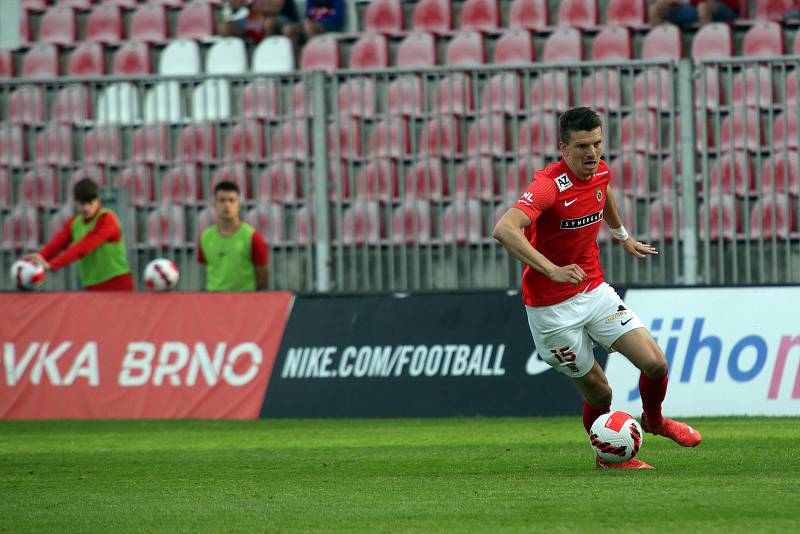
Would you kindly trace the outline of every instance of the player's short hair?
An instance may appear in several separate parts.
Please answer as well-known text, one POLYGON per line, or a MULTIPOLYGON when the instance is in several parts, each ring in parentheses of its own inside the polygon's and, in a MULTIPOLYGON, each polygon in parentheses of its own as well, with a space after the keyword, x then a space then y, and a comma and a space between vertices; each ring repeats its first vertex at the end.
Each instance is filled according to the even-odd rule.
POLYGON ((568 110, 561 115, 559 121, 560 139, 564 144, 569 143, 570 132, 577 131, 590 131, 602 126, 602 117, 590 107, 576 107, 568 110))
POLYGON ((99 184, 90 178, 84 178, 75 183, 73 187, 73 196, 76 202, 88 203, 99 198, 100 187, 99 184))
POLYGON ((239 187, 234 181, 223 180, 216 184, 214 188, 214 194, 216 197, 216 193, 220 191, 229 191, 236 192, 238 196, 241 194, 239 187))

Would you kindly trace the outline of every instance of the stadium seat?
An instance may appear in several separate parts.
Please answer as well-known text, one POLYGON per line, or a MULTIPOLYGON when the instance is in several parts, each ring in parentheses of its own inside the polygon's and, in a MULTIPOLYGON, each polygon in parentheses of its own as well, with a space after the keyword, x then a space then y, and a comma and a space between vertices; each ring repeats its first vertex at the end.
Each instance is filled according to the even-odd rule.
POLYGON ((486 60, 486 54, 483 39, 480 33, 472 31, 464 31, 455 35, 447 44, 445 52, 445 64, 449 66, 471 66, 484 64, 486 60))
POLYGON ((479 158, 472 158, 467 161, 456 170, 453 194, 456 202, 463 201, 464 196, 470 199, 475 199, 487 202, 494 200, 496 193, 496 181, 493 160, 484 156, 479 158))
POLYGON ((595 37, 592 42, 591 51, 591 61, 613 61, 624 62, 633 58, 630 32, 627 28, 619 26, 605 26, 595 37))
POLYGON ((38 42, 42 44, 51 44, 63 46, 71 46, 75 44, 77 35, 77 24, 74 10, 70 7, 57 5, 48 8, 42 16, 39 26, 39 35, 38 42))
POLYGON ((443 116, 445 117, 431 119, 426 125, 421 134, 418 150, 420 154, 436 157, 453 158, 458 157, 462 154, 461 131, 460 123, 455 117, 443 116))
POLYGON ((796 8, 796 4, 795 0, 755 0, 755 19, 764 19, 776 21, 781 21, 784 15, 791 9, 796 8))
POLYGON ((44 240, 49 240, 59 232, 70 218, 74 216, 75 209, 71 202, 66 204, 60 209, 51 215, 48 227, 48 232, 44 240))
POLYGON ((0 166, 7 167, 15 167, 24 164, 27 160, 27 151, 22 128, 19 126, 15 126, 8 123, 0 123, 0 166))
POLYGON ((383 204, 390 204, 398 199, 398 183, 397 168, 393 161, 382 159, 370 162, 357 175, 356 182, 355 199, 364 198, 370 201, 377 201, 383 204))
MULTIPOLYGON (((212 123, 206 124, 195 124, 184 127, 180 136, 180 147, 177 157, 183 161, 193 163, 208 163, 213 162, 217 159, 218 131, 212 123)), ((244 158, 235 158, 238 160, 244 158)))
POLYGON ((115 164, 121 161, 122 157, 122 152, 120 134, 118 128, 114 126, 98 126, 86 132, 83 141, 83 154, 84 161, 101 165, 111 164, 115 164))
POLYGON ((481 32, 497 32, 501 25, 499 0, 465 0, 462 6, 460 16, 460 26, 461 30, 471 30, 481 32))
POLYGON ((441 237, 444 243, 475 244, 483 242, 488 235, 483 229, 483 220, 481 204, 478 200, 455 201, 445 208, 442 216, 443 224, 441 237))
POLYGON ((691 57, 696 61, 707 59, 713 59, 728 58, 733 55, 733 47, 732 32, 730 26, 725 23, 710 23, 700 28, 695 35, 692 41, 691 52, 691 57))
POLYGON ((357 160, 361 158, 363 154, 361 142, 362 137, 360 124, 357 119, 353 119, 341 116, 338 120, 328 125, 328 156, 337 160, 357 160))
POLYGON ((60 76, 60 66, 58 49, 55 45, 49 44, 36 44, 29 49, 25 54, 23 58, 21 77, 26 78, 48 78, 52 79, 60 76))
POLYGON ((737 73, 734 77, 732 85, 732 97, 731 104, 733 108, 750 107, 759 107, 763 109, 771 109, 773 106, 773 95, 772 74, 768 68, 757 65, 749 65, 744 71, 737 73))
POLYGON ((14 62, 12 54, 10 50, 0 49, 0 79, 7 78, 13 78, 15 73, 14 62))
POLYGON ((389 66, 389 49, 388 42, 385 36, 378 34, 372 35, 364 35, 353 44, 350 51, 349 62, 349 68, 354 69, 372 69, 385 68, 389 66))
POLYGON ((581 34, 579 30, 572 28, 558 28, 547 37, 544 43, 542 61, 546 63, 556 64, 583 61, 583 46, 581 34))
POLYGON ((43 122, 45 114, 44 93, 41 87, 33 85, 29 86, 18 86, 7 95, 8 100, 6 104, 6 119, 14 124, 29 125, 35 125, 43 122))
POLYGON ((68 76, 84 77, 96 77, 105 76, 106 70, 103 45, 99 43, 87 42, 79 43, 68 58, 67 73, 68 76))
POLYGON ((36 136, 35 145, 35 156, 37 164, 55 165, 64 166, 73 163, 72 150, 73 141, 71 127, 56 123, 50 123, 47 127, 36 136))
POLYGON ((201 178, 194 163, 176 165, 170 169, 161 181, 160 190, 160 201, 165 205, 186 206, 184 205, 192 206, 197 204, 203 199, 201 178))
POLYGON ((780 23, 760 20, 754 22, 750 29, 745 33, 742 45, 742 55, 747 57, 762 56, 782 56, 785 52, 783 30, 780 23))
POLYGON ((49 2, 49 0, 19 0, 23 11, 41 12, 46 10, 49 2))
POLYGON ((780 196, 787 192, 795 198, 791 201, 796 202, 796 198, 800 193, 800 158, 796 149, 785 153, 778 153, 764 162, 761 171, 761 194, 766 197, 775 192, 780 196))
POLYGON ((409 130, 407 121, 401 117, 390 117, 382 120, 373 126, 369 139, 369 146, 368 153, 370 157, 392 158, 394 159, 405 158, 410 152, 409 130))
POLYGON ((114 5, 119 6, 126 9, 135 9, 139 4, 139 0, 100 0, 103 4, 114 5))
POLYGON ((655 200, 651 203, 648 210, 649 232, 649 240, 654 243, 661 241, 670 242, 675 241, 677 233, 680 233, 682 229, 682 212, 680 209, 680 203, 676 209, 671 198, 663 197, 655 200), (677 221, 675 215, 676 210, 678 213, 677 221))
POLYGON ((799 106, 798 102, 800 102, 800 73, 796 70, 786 74, 784 87, 785 91, 785 101, 787 104, 787 109, 795 109, 799 106))
POLYGON ((252 197, 252 193, 250 184, 251 182, 247 166, 243 163, 227 163, 218 168, 213 174, 209 191, 209 197, 213 199, 213 191, 217 184, 223 181, 233 182, 238 186, 240 195, 241 202, 243 205, 249 202, 252 197))
POLYGON ((133 135, 133 160, 139 163, 162 164, 171 159, 169 154, 170 134, 169 130, 165 125, 147 125, 136 129, 133 135))
POLYGON ((103 44, 119 44, 123 39, 123 23, 122 12, 119 6, 110 4, 103 4, 95 6, 85 21, 85 36, 84 41, 95 42, 103 44))
POLYGON ((598 23, 598 9, 596 0, 563 0, 559 2, 558 21, 558 25, 562 27, 570 27, 582 29, 594 29, 598 23))
POLYGON ((212 206, 206 206, 197 213, 195 224, 196 232, 194 237, 196 241, 199 241, 206 229, 217 223, 217 216, 215 208, 212 206))
POLYGON ((364 29, 366 33, 375 33, 392 35, 402 33, 405 27, 403 6, 401 0, 373 0, 367 7, 364 14, 364 29))
POLYGON ((720 69, 715 65, 711 64, 703 68, 698 69, 698 74, 695 80, 695 103, 697 109, 706 110, 715 110, 721 108, 726 102, 726 91, 722 90, 722 86, 720 78, 720 69), (703 75, 705 75, 705 84, 703 81, 703 75))
POLYGON ((752 162, 747 152, 739 151, 723 154, 717 161, 709 163, 710 170, 709 175, 709 194, 713 196, 721 193, 727 195, 734 194, 741 197, 749 195, 752 189, 753 173, 752 162))
POLYGON ((464 115, 469 113, 474 109, 473 94, 471 78, 468 74, 457 73, 451 73, 439 81, 437 92, 433 102, 434 107, 439 113, 444 114, 464 115))
POLYGON ((137 164, 132 166, 125 168, 119 176, 117 186, 124 188, 127 192, 128 200, 128 204, 132 206, 141 207, 152 205, 155 199, 153 179, 151 170, 149 165, 137 164))
POLYGON ((532 109, 536 109, 540 107, 545 111, 564 111, 570 107, 572 102, 571 86, 566 71, 558 70, 549 70, 543 72, 539 78, 535 78, 531 80, 530 104, 532 109))
POLYGON ((210 75, 219 74, 241 74, 248 71, 247 54, 244 41, 236 37, 229 37, 216 40, 206 53, 205 60, 205 72, 210 75))
POLYGON ((378 244, 385 236, 385 231, 380 210, 380 205, 376 202, 370 202, 361 200, 354 203, 344 210, 342 218, 342 244, 361 246, 365 244, 378 244))
POLYGON ((547 0, 513 0, 509 8, 509 27, 537 31, 541 31, 548 27, 549 23, 549 13, 547 0))
POLYGON ((201 73, 201 63, 199 46, 196 42, 186 39, 177 39, 172 41, 163 49, 159 62, 158 74, 174 76, 183 75, 196 75, 201 73))
POLYGON ((795 35, 793 42, 792 53, 794 55, 800 55, 800 32, 796 32, 795 35))
POLYGON ((246 214, 246 221, 258 231, 265 239, 269 246, 284 245, 287 241, 287 233, 285 229, 284 222, 285 218, 283 206, 278 204, 268 204, 257 206, 246 214))
MULTIPOLYGON (((675 189, 681 194, 683 189, 682 178, 681 174, 682 170, 681 160, 677 157, 673 158, 669 156, 663 159, 661 165, 661 174, 659 183, 661 188, 659 193, 664 196, 672 196, 675 189)), ((617 175, 612 176, 613 181, 614 180, 617 175)))
POLYGON ((112 69, 112 74, 118 76, 128 76, 132 77, 147 76, 153 73, 149 45, 143 42, 127 41, 115 52, 112 69))
POLYGON ((477 155, 501 157, 504 157, 509 148, 509 141, 506 129, 505 116, 496 114, 494 115, 484 116, 470 126, 467 135, 467 153, 471 156, 477 155))
MULTIPOLYGON (((622 220, 624 226, 629 230, 636 230, 637 226, 635 223, 635 215, 636 209, 634 205, 634 201, 629 197, 624 195, 616 195, 615 199, 617 204, 617 208, 622 220)), ((599 225, 598 242, 611 242, 612 237, 606 223, 602 222, 599 225)), ((635 232, 635 234, 642 234, 642 232, 635 232)), ((644 226, 643 223, 639 225, 644 226)))
POLYGON ((241 112, 242 116, 259 119, 275 119, 281 116, 280 107, 280 95, 276 81, 268 79, 256 79, 243 86, 241 94, 241 112))
POLYGON ((429 244, 434 236, 434 225, 429 202, 415 198, 408 198, 393 211, 391 238, 393 243, 406 245, 429 244))
POLYGON ((612 182, 611 185, 615 190, 626 196, 633 196, 639 198, 647 198, 650 193, 648 168, 649 164, 647 156, 642 154, 623 155, 609 162, 609 168, 612 182))
POLYGON ((544 168, 544 159, 540 156, 533 156, 529 154, 519 158, 507 168, 501 195, 504 201, 512 203, 516 202, 527 189, 532 181, 535 173, 538 170, 544 168))
POLYGON ((0 166, 0 208, 7 208, 12 206, 12 182, 8 168, 0 166))
POLYGON ((451 4, 450 0, 420 0, 414 7, 412 15, 412 26, 415 31, 421 31, 430 32, 438 34, 445 34, 449 32, 453 29, 453 21, 451 4))
POLYGON ((622 92, 620 78, 618 71, 610 69, 597 69, 594 74, 584 79, 582 85, 582 101, 584 105, 588 105, 599 111, 615 111, 621 109, 622 105, 622 92))
POLYGON ((730 241, 740 236, 742 227, 742 221, 735 198, 729 194, 722 196, 713 196, 703 205, 699 205, 697 219, 700 239, 704 239, 706 235, 706 220, 705 211, 708 210, 708 216, 710 232, 708 232, 708 236, 711 241, 716 241, 723 240, 730 241))
POLYGON ((293 45, 290 39, 284 36, 272 36, 262 40, 256 47, 253 52, 251 68, 252 72, 257 73, 288 73, 295 70, 295 62, 293 45))
MULTIPOLYGON (((107 185, 106 178, 106 174, 104 171, 103 167, 96 165, 82 165, 71 174, 70 181, 70 187, 83 179, 88 178, 93 180, 98 183, 101 187, 105 187, 107 185)), ((67 201, 71 201, 68 198, 67 201)))
POLYGON ((649 109, 655 111, 667 111, 671 109, 676 105, 673 99, 673 81, 669 70, 660 68, 652 68, 642 72, 635 77, 633 94, 634 98, 634 106, 638 109, 649 109))
POLYGON ((74 9, 83 10, 89 10, 92 8, 93 0, 55 0, 54 3, 59 6, 70 7, 74 9))
POLYGON ((303 46, 300 57, 300 65, 302 70, 323 70, 329 72, 340 68, 338 42, 334 36, 324 34, 315 37, 311 39, 303 46))
POLYGON ((495 43, 494 52, 494 64, 523 64, 532 63, 535 59, 533 40, 529 31, 522 29, 516 29, 512 28, 505 31, 495 43))
POLYGON ((768 194, 753 204, 750 217, 750 235, 751 239, 763 238, 765 240, 793 238, 797 237, 797 230, 796 218, 793 206, 793 200, 783 196, 776 198, 768 194))
POLYGON ((60 206, 58 180, 55 170, 51 167, 43 167, 30 170, 26 173, 22 179, 20 200, 23 205, 38 208, 54 208, 60 206))
POLYGON ((424 158, 415 164, 407 171, 401 196, 404 199, 414 198, 437 202, 440 202, 448 196, 448 185, 445 171, 441 160, 424 158))
POLYGON ((640 152, 646 152, 655 153, 660 152, 662 148, 660 132, 660 122, 657 114, 651 111, 647 111, 641 110, 634 114, 625 116, 622 121, 621 126, 621 148, 623 151, 634 150, 640 152))
POLYGON ((300 178, 295 162, 289 161, 279 161, 272 164, 259 175, 258 186, 254 196, 257 203, 261 204, 266 203, 297 204, 303 200, 300 178))
POLYGON ((210 78, 205 80, 192 90, 192 119, 196 122, 202 122, 222 120, 227 119, 231 117, 231 96, 230 81, 226 79, 216 78, 210 78))
POLYGON ((402 68, 422 68, 435 66, 438 62, 437 57, 435 38, 431 33, 416 31, 408 35, 402 40, 397 49, 396 60, 396 66, 402 68))
POLYGON ((423 85, 421 79, 414 75, 406 75, 393 80, 388 87, 388 112, 393 115, 412 116, 420 116, 424 114, 425 106, 425 97, 423 85))
POLYGON ((144 114, 143 118, 145 123, 159 123, 163 122, 176 123, 183 121, 186 115, 185 111, 179 82, 172 80, 158 82, 146 92, 144 100, 144 114))
POLYGON ((745 109, 736 109, 729 115, 723 119, 720 128, 720 148, 723 150, 739 150, 760 151, 763 145, 764 132, 758 110, 750 108, 745 109))
MULTIPOLYGON (((307 204, 302 206, 297 210, 295 218, 295 232, 298 245, 307 245, 317 241, 317 211, 307 204)), ((329 237, 333 238, 334 229, 334 225, 329 225, 329 237)))
POLYGON ((658 60, 663 59, 679 61, 683 55, 682 35, 679 27, 672 24, 662 24, 651 28, 644 38, 641 47, 641 58, 645 60, 658 60))
POLYGON ((131 82, 117 82, 107 85, 98 98, 96 113, 98 123, 135 124, 140 120, 139 101, 136 87, 131 82))
POLYGON ((773 127, 773 139, 776 150, 786 148, 796 149, 800 147, 800 129, 798 128, 797 113, 797 108, 788 108, 782 113, 777 115, 774 120, 773 127))
POLYGON ((545 155, 553 155, 558 154, 558 122, 556 114, 552 113, 545 113, 541 115, 535 115, 523 122, 520 126, 518 136, 517 150, 522 154, 545 155))
POLYGON ((184 247, 187 243, 187 236, 185 216, 183 207, 174 205, 162 205, 147 215, 147 246, 165 249, 171 247, 184 247))
MULTIPOLYGON (((311 153, 310 140, 310 134, 305 120, 289 120, 273 131, 271 138, 271 157, 274 159, 285 159, 301 161, 307 159, 311 153)), ((249 149, 246 153, 253 154, 253 149, 249 149)), ((259 126, 258 131, 264 132, 259 126)), ((256 158, 253 158, 254 161, 260 161, 256 158)), ((252 142, 245 145, 252 145, 252 142)))
POLYGON ((606 24, 612 26, 622 26, 632 28, 640 28, 646 26, 647 8, 644 0, 608 0, 605 7, 606 17, 606 24))
POLYGON ((138 6, 131 16, 129 24, 129 39, 139 41, 155 44, 163 44, 169 41, 167 12, 165 6, 157 3, 146 3, 138 6))
POLYGON ((376 94, 374 81, 368 77, 354 77, 339 85, 337 111, 340 116, 367 117, 374 117, 376 113, 376 94))
POLYGON ((26 249, 31 250, 37 249, 40 241, 39 235, 40 231, 36 208, 22 205, 16 205, 5 219, 2 228, 2 248, 5 250, 11 250, 18 251, 26 249))
POLYGON ((512 72, 496 74, 489 79, 488 83, 485 84, 481 98, 481 110, 485 112, 515 114, 523 109, 524 99, 522 88, 522 84, 518 75, 512 72))
POLYGON ((297 117, 311 117, 313 105, 311 95, 311 86, 300 79, 293 87, 292 92, 292 112, 297 117))
POLYGON ((179 14, 177 19, 175 36, 180 39, 207 40, 214 36, 215 32, 214 17, 211 5, 203 0, 195 0, 184 5, 179 14))

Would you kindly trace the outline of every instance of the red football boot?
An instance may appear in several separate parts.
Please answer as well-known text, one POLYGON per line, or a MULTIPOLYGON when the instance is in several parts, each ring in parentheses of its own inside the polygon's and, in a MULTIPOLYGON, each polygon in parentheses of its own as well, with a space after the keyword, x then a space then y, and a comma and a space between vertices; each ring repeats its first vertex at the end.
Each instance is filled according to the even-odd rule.
POLYGON ((642 413, 641 424, 644 431, 656 435, 661 435, 671 439, 680 445, 686 447, 694 447, 700 444, 702 440, 701 434, 691 426, 662 416, 662 423, 658 426, 649 425, 646 415, 642 413))
POLYGON ((596 457, 596 469, 655 469, 654 467, 636 458, 633 458, 627 461, 619 463, 614 463, 603 460, 599 457, 596 457))

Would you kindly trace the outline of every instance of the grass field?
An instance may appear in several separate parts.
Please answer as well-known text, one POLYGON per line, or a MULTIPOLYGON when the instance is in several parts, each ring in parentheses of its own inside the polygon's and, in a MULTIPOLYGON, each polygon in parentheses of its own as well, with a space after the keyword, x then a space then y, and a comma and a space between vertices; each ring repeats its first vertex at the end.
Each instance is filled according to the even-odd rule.
POLYGON ((654 471, 597 471, 579 417, 555 419, 320 420, 202 421, 98 421, 0 422, 0 532, 123 532, 305 532, 328 531, 357 532, 561 532, 584 531, 784 532, 800 530, 800 426, 796 419, 699 419, 692 422, 704 435, 704 443, 696 449, 683 449, 664 438, 646 435, 640 457, 658 468, 654 471))

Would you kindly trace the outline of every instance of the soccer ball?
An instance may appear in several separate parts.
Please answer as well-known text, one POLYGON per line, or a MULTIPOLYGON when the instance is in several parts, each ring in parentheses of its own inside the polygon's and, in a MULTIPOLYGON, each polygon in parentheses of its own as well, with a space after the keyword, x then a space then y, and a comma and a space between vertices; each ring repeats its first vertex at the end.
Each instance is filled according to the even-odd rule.
POLYGON ((10 271, 10 275, 13 282, 18 289, 32 290, 39 287, 44 283, 46 276, 46 272, 42 266, 26 260, 19 260, 13 263, 10 271))
POLYGON ((144 270, 144 281, 146 285, 150 290, 159 291, 163 291, 174 288, 178 283, 180 275, 178 268, 172 261, 164 258, 158 258, 148 263, 144 270))
POLYGON ((630 414, 620 411, 612 411, 598 417, 592 425, 590 433, 590 440, 592 448, 601 459, 613 463, 620 463, 632 459, 639 451, 642 443, 643 433, 639 423, 630 414))

